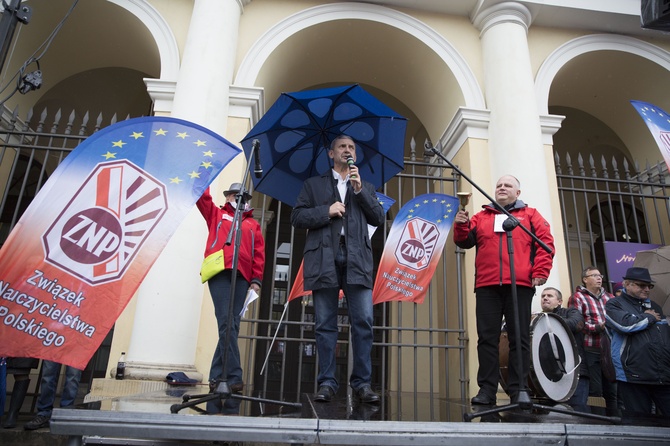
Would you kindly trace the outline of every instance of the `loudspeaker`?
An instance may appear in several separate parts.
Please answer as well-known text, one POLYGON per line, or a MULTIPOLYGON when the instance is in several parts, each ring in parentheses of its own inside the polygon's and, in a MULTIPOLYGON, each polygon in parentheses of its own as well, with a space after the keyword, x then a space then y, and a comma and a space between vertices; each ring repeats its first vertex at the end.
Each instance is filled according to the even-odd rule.
POLYGON ((670 31, 670 0, 641 0, 641 16, 642 28, 666 31, 670 31))

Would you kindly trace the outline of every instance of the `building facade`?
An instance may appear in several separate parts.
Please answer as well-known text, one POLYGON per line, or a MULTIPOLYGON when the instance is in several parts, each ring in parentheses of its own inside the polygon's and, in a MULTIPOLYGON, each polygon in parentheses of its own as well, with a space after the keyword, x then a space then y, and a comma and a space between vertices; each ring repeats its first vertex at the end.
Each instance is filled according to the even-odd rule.
MULTIPOLYGON (((551 224, 556 241, 556 257, 548 284, 567 292, 578 283, 582 266, 603 261, 593 248, 599 231, 588 225, 593 206, 577 196, 574 206, 566 206, 561 165, 567 159, 593 166, 599 177, 613 163, 623 172, 625 164, 634 178, 662 159, 657 145, 629 100, 644 100, 670 111, 670 40, 665 33, 640 27, 640 0, 565 1, 435 0, 382 0, 362 2, 291 0, 88 0, 74 5, 71 0, 30 0, 31 22, 18 27, 2 73, 5 84, 14 73, 30 73, 36 65, 22 66, 31 56, 44 50, 38 64, 44 80, 40 89, 6 98, 3 111, 7 123, 15 110, 36 116, 72 115, 77 123, 86 116, 103 116, 103 121, 153 114, 187 119, 210 129, 238 143, 282 92, 358 83, 408 119, 405 171, 387 185, 384 192, 398 201, 397 207, 420 193, 472 191, 471 214, 488 200, 437 158, 424 159, 424 144, 432 144, 481 188, 492 194, 495 180, 508 172, 520 179, 523 200, 539 210, 551 224), (65 17, 61 30, 49 42, 49 35, 65 17)), ((207 231, 195 209, 168 244, 115 326, 106 360, 106 376, 92 387, 94 398, 141 391, 162 382, 168 372, 179 370, 206 379, 217 336, 211 301, 198 276, 207 231), (122 350, 127 352, 126 381, 116 382, 109 377, 122 350)), ((447 397, 466 397, 476 392, 476 340, 474 314, 474 252, 460 253, 449 239, 427 301, 421 306, 387 303, 377 316, 376 386, 388 392, 410 392, 447 397)), ((309 334, 309 303, 290 305, 285 325, 278 321, 299 262, 304 236, 289 229, 290 207, 256 193, 254 204, 265 231, 270 254, 261 299, 246 317, 241 338, 246 381, 259 394, 290 399, 313 390, 315 373, 309 334), (277 360, 260 374, 267 353, 277 360), (279 344, 267 342, 280 326, 279 344)), ((665 245, 669 236, 667 203, 654 217, 642 211, 648 236, 627 239, 665 245)), ((242 178, 246 160, 240 155, 211 187, 215 196, 242 178)), ((10 168, 20 153, 4 150, 0 166, 0 190, 6 197, 12 186, 10 168)), ((3 235, 16 221, 3 206, 3 235)), ((375 237, 378 254, 382 248, 386 230, 375 237)), ((342 336, 342 359, 346 365, 347 333, 342 336)), ((663 167, 656 176, 661 183, 668 175, 663 167)), ((46 174, 56 166, 44 160, 46 174)), ((577 194, 592 193, 584 185, 577 194)))

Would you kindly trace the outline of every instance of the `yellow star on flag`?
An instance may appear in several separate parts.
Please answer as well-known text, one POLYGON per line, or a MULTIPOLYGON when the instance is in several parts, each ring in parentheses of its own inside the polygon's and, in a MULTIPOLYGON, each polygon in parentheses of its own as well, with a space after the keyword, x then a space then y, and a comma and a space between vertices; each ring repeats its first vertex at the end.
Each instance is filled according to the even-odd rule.
POLYGON ((189 174, 190 178, 200 178, 200 173, 193 171, 190 173, 189 174))
POLYGON ((165 136, 167 135, 167 131, 161 128, 162 129, 154 130, 155 135, 158 136, 165 136))
POLYGON ((102 155, 106 159, 114 158, 116 157, 116 153, 112 153, 108 151, 107 153, 102 155))
POLYGON ((173 177, 175 178, 170 178, 170 183, 178 184, 183 181, 184 180, 182 180, 178 177, 173 177))
POLYGON ((213 153, 214 154, 211 150, 209 151, 203 152, 203 156, 209 157, 213 157, 213 153))
POLYGON ((177 137, 184 139, 189 136, 188 135, 187 132, 178 132, 177 135, 177 137))
POLYGON ((212 167, 212 163, 210 162, 204 162, 199 166, 206 168, 210 168, 212 167))
POLYGON ((205 141, 197 140, 197 141, 193 143, 199 147, 204 146, 206 145, 206 142, 205 141))
POLYGON ((145 137, 143 136, 143 132, 133 132, 132 135, 129 136, 132 137, 137 140, 137 139, 145 137))
POLYGON ((122 148, 126 143, 121 140, 114 142, 112 142, 113 146, 113 147, 117 147, 122 148))

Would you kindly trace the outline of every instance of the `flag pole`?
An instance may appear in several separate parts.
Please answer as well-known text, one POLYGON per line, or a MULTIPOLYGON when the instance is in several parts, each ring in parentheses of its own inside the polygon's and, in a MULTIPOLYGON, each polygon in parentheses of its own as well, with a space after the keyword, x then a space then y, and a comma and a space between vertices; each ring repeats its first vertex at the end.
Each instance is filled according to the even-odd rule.
POLYGON ((270 345, 267 351, 266 357, 263 364, 262 368, 259 375, 263 375, 268 361, 268 359, 277 336, 282 322, 287 311, 287 310, 289 302, 288 300, 284 305, 284 309, 281 316, 270 345))

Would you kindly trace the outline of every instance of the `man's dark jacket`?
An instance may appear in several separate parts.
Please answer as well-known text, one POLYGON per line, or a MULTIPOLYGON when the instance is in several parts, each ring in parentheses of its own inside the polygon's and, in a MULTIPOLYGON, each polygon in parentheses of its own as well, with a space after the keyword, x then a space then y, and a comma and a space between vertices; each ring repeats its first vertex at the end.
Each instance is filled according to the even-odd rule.
POLYGON ((642 300, 629 295, 625 292, 606 303, 606 325, 612 334, 611 350, 617 381, 639 384, 670 385, 670 329, 660 306, 656 303, 648 299, 642 300), (650 308, 662 316, 658 322, 653 315, 644 312, 650 308))
POLYGON ((341 201, 337 187, 337 181, 333 176, 332 171, 328 171, 325 175, 306 179, 291 215, 291 222, 295 228, 308 230, 304 252, 304 263, 303 270, 305 290, 314 290, 326 288, 339 287, 334 262, 340 240, 340 232, 344 224, 347 253, 347 283, 373 288, 373 264, 371 243, 367 225, 378 226, 385 222, 383 209, 376 196, 374 188, 370 183, 363 181, 361 193, 355 194, 352 186, 348 183, 345 204, 345 218, 329 218, 329 207, 337 201, 341 201))
POLYGON ((583 337, 584 319, 581 313, 575 308, 565 308, 559 305, 551 312, 562 318, 568 327, 574 338, 580 359, 579 373, 580 377, 587 377, 589 376, 587 363, 585 357, 583 337))

